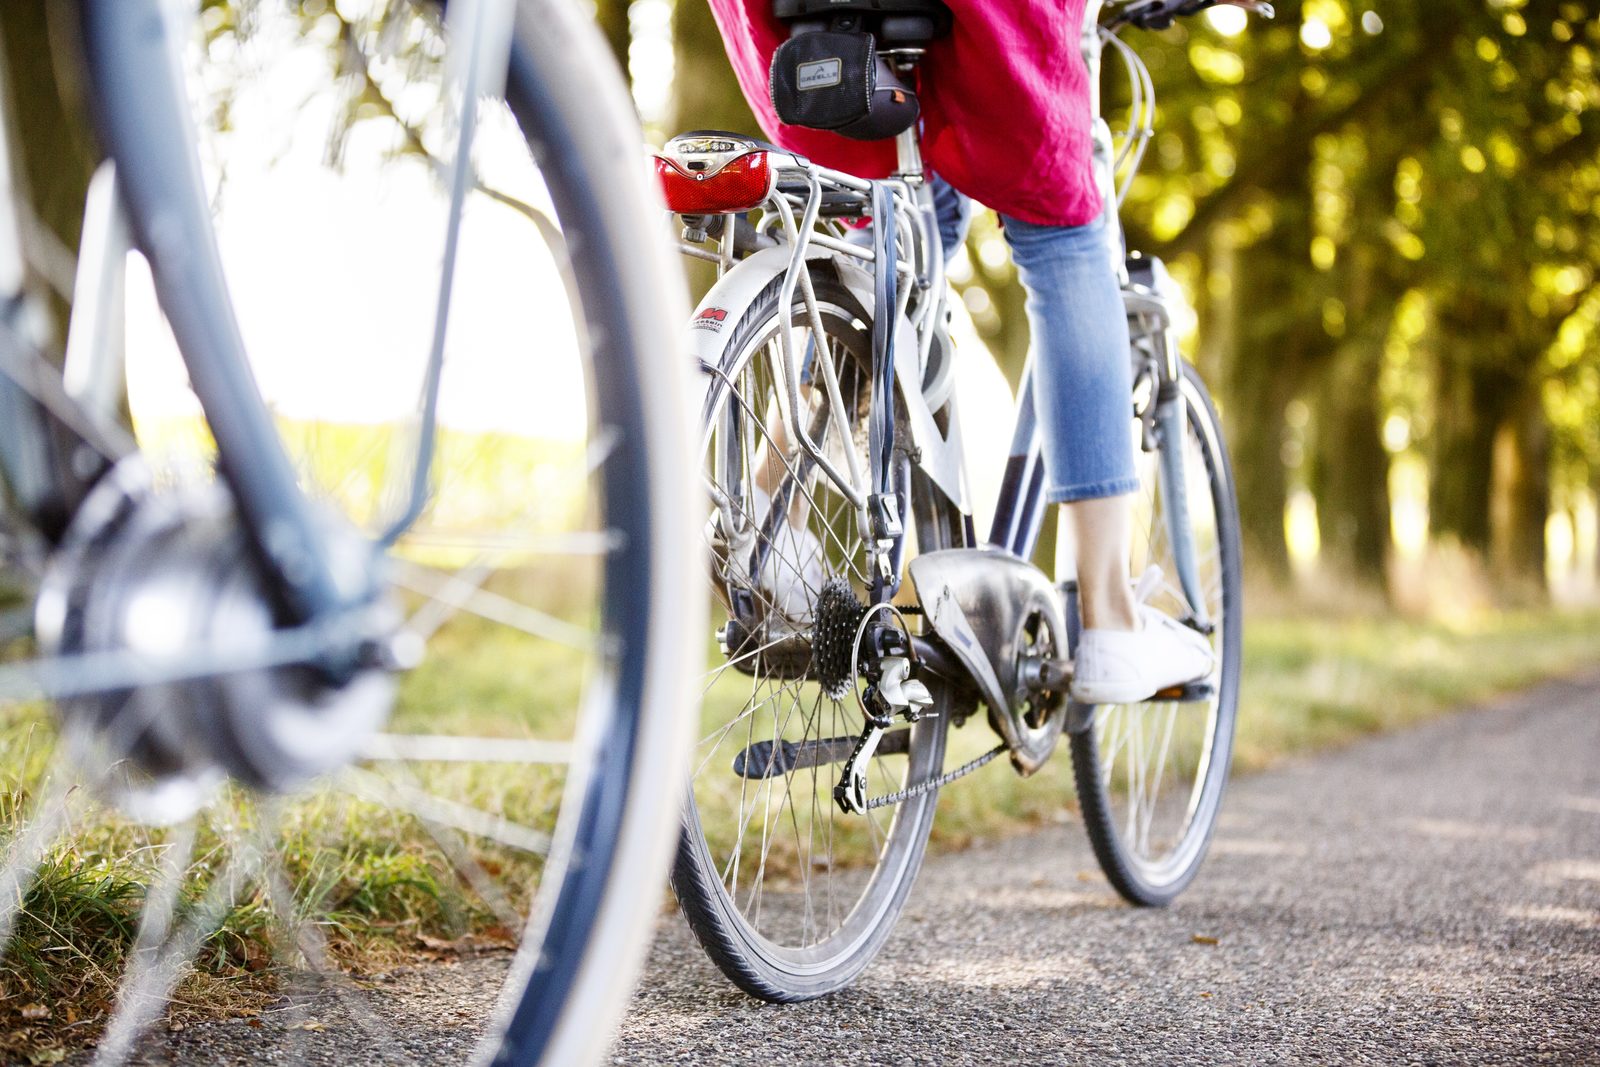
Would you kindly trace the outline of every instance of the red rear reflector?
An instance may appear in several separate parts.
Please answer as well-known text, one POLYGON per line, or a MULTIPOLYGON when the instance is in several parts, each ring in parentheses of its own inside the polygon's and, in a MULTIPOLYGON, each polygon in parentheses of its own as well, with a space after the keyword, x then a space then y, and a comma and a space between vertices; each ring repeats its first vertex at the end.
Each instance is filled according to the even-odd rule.
POLYGON ((758 150, 735 158, 711 174, 686 170, 668 158, 659 155, 655 157, 656 172, 662 187, 666 204, 671 211, 681 214, 719 214, 749 211, 759 206, 771 193, 774 181, 767 152, 758 150))

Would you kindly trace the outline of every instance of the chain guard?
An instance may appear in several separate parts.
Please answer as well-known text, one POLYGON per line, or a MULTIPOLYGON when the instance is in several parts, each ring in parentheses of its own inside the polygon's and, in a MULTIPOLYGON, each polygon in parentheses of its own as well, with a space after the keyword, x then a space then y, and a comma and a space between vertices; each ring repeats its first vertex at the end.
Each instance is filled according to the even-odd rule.
POLYGON ((1059 656, 1068 632, 1060 597, 1049 579, 1033 565, 1001 549, 981 548, 946 550, 915 556, 908 569, 929 623, 966 667, 990 711, 991 722, 1006 743, 1014 767, 1022 775, 1032 775, 1051 755, 1063 728, 1065 701, 1041 702, 1028 683, 1025 667, 1040 656, 1059 656), (1045 642, 1038 640, 1041 633, 1050 635, 1045 642))

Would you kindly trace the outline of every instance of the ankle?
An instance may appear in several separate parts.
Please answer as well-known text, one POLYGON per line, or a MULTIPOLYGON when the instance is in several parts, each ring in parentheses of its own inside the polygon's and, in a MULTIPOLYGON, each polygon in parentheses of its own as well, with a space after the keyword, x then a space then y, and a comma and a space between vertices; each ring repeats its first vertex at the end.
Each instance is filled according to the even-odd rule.
POLYGON ((1083 625, 1087 629, 1121 631, 1130 632, 1139 629, 1137 607, 1130 593, 1125 587, 1114 591, 1104 597, 1084 598, 1082 603, 1083 625))

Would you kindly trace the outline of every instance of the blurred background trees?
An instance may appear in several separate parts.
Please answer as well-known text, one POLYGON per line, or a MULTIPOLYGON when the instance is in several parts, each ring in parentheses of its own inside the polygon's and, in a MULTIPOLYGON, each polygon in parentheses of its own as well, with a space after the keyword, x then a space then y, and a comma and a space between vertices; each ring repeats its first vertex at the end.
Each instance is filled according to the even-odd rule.
MULTIPOLYGON (((1184 344, 1218 391, 1230 435, 1255 576, 1325 590, 1359 588, 1405 606, 1463 607, 1595 596, 1600 484, 1600 116, 1595 64, 1600 32, 1596 0, 1285 0, 1271 23, 1219 11, 1159 34, 1127 32, 1153 72, 1159 98, 1158 134, 1125 207, 1131 245, 1163 256, 1189 291, 1197 313, 1184 344)), ((702 0, 675 0, 676 127, 750 128, 702 0)), ((1017 285, 989 217, 975 227, 961 284, 979 332, 1013 381, 1027 344, 1017 285)), ((1127 93, 1119 64, 1108 55, 1103 83, 1113 127, 1125 116, 1127 93)))
MULTIPOLYGON (((1216 389, 1228 424, 1255 577, 1305 591, 1358 589, 1401 606, 1462 607, 1596 597, 1600 529, 1600 292, 1595 279, 1600 240, 1599 0, 1282 0, 1273 23, 1217 11, 1162 33, 1127 32, 1152 69, 1159 96, 1158 133, 1124 210, 1132 246, 1165 257, 1196 309, 1183 344, 1216 389)), ((757 131, 736 86, 705 0, 592 0, 597 20, 630 79, 652 140, 694 127, 757 131)), ((66 199, 40 205, 40 228, 70 249, 90 151, 87 132, 58 113, 62 27, 47 25, 48 0, 8 0, 0 19, 17 115, 41 150, 25 162, 30 179, 66 199)), ((992 215, 980 214, 955 276, 978 333, 1013 383, 1028 346, 1019 290, 992 215)), ((293 0, 310 24, 370 18, 379 0, 293 0)), ((1113 127, 1125 118, 1126 88, 1118 63, 1108 56, 1103 84, 1113 127)), ((226 30, 251 2, 208 0, 226 30)))

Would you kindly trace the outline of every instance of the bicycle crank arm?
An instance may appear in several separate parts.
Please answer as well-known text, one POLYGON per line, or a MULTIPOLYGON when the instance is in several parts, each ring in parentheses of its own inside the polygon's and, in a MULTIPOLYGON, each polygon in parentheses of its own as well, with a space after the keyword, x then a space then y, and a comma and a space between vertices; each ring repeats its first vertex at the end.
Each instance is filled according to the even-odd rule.
MULTIPOLYGON (((860 740, 855 735, 795 743, 787 741, 764 741, 753 744, 734 757, 733 772, 742 778, 760 780, 787 774, 795 770, 838 764, 849 758, 860 740)), ((873 758, 891 755, 905 755, 909 750, 910 729, 906 728, 885 732, 873 753, 873 758)))

